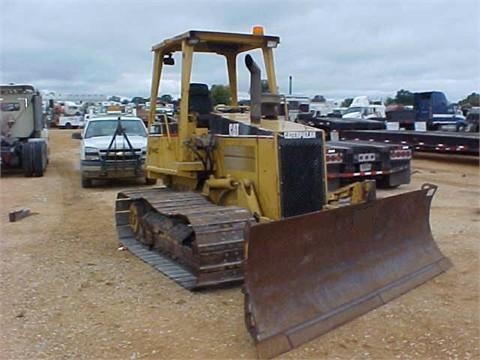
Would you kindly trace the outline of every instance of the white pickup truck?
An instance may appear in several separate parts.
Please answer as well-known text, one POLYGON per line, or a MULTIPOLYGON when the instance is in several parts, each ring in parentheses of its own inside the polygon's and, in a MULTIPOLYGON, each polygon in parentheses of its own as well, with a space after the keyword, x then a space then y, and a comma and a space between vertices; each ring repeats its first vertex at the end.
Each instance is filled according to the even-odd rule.
POLYGON ((80 152, 80 161, 81 179, 82 187, 91 187, 94 179, 144 178, 147 184, 154 184, 157 180, 145 178, 144 165, 146 155, 147 135, 147 130, 142 120, 137 117, 116 115, 91 118, 86 124, 82 134, 78 133, 71 135, 75 138, 81 138, 82 142, 80 152))

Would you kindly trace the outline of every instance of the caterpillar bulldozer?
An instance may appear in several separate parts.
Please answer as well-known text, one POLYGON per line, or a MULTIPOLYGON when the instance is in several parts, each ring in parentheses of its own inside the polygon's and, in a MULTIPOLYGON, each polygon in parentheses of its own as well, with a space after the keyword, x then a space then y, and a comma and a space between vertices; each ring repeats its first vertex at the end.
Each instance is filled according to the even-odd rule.
POLYGON ((152 46, 154 56, 151 99, 157 99, 163 66, 175 64, 175 53, 181 53, 181 96, 179 113, 174 116, 156 115, 155 102, 151 103, 148 122, 149 128, 146 165, 148 177, 162 180, 162 187, 124 190, 117 195, 115 215, 119 241, 134 254, 185 288, 192 290, 209 287, 244 282, 246 324, 261 357, 271 357, 291 349, 323 333, 392 299, 448 269, 450 262, 440 251, 433 240, 429 223, 430 203, 437 187, 426 183, 420 190, 376 200, 374 182, 356 183, 329 193, 327 189, 324 134, 322 130, 289 121, 278 115, 281 98, 277 91, 273 52, 279 43, 279 37, 264 35, 261 28, 255 28, 252 34, 199 31, 189 31, 152 46), (191 83, 193 55, 199 53, 217 54, 225 58, 232 105, 228 113, 214 112, 207 84, 191 83), (250 110, 238 106, 237 78, 241 69, 250 79, 250 110), (253 57, 262 57, 268 85, 268 92, 261 91, 261 68, 253 57))

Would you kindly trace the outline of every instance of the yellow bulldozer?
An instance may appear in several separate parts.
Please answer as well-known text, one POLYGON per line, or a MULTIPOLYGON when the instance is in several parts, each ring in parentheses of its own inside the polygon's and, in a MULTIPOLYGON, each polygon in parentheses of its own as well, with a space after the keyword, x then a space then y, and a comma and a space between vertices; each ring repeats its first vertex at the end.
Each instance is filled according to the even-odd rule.
POLYGON ((279 115, 282 101, 277 89, 273 51, 280 42, 279 37, 264 35, 262 28, 256 27, 251 34, 198 31, 189 31, 152 46, 154 56, 151 99, 157 99, 163 67, 175 64, 175 57, 180 52, 181 70, 181 96, 179 113, 173 116, 156 114, 155 102, 151 103, 148 124, 149 130, 146 165, 148 177, 162 180, 162 187, 133 189, 119 192, 116 203, 116 223, 120 242, 134 254, 186 289, 195 289, 244 282, 246 325, 256 344, 260 357, 271 357, 289 350, 396 297, 446 270, 450 265, 433 240, 429 223, 430 203, 437 187, 426 183, 420 190, 376 200, 373 182, 357 183, 329 194, 327 190, 324 134, 321 130, 288 121, 279 115), (232 109, 239 108, 238 112, 214 112, 207 84, 191 83, 193 53, 208 53, 223 56, 226 63, 232 109), (240 73, 250 78, 250 111, 238 106, 237 82, 240 73), (262 93, 261 72, 266 72, 268 91, 262 93), (254 57, 264 59, 260 67, 254 57))

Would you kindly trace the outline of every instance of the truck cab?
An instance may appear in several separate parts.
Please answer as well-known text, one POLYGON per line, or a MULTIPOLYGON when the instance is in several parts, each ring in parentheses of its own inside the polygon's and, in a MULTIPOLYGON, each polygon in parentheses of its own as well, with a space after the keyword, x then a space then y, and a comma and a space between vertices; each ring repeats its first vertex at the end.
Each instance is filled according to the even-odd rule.
POLYGON ((25 85, 9 84, 7 85, 0 85, 0 128, 1 150, 1 165, 2 169, 16 168, 22 168, 25 176, 42 176, 46 168, 48 161, 48 133, 43 115, 42 106, 42 99, 39 91, 33 85, 25 85))
POLYGON ((344 112, 342 118, 347 119, 361 119, 382 118, 382 119, 386 117, 385 110, 385 106, 381 103, 371 103, 369 99, 365 96, 359 96, 353 99, 351 106, 344 112))
POLYGON ((466 129, 467 125, 466 119, 453 103, 450 105, 444 93, 439 91, 430 91, 428 92, 422 92, 414 93, 415 122, 425 122, 427 125, 427 130, 440 130, 446 127, 454 127, 456 131, 462 131, 466 129))

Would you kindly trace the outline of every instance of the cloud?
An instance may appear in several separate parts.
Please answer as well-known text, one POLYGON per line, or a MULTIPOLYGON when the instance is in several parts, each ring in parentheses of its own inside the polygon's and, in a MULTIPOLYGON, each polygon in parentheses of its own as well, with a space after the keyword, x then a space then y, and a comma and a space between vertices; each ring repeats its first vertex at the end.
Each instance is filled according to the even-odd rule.
MULTIPOLYGON (((192 29, 248 33, 254 24, 265 25, 266 33, 281 36, 281 43, 275 52, 277 79, 281 92, 288 92, 288 76, 293 76, 293 92, 309 95, 322 94, 327 97, 342 98, 366 94, 375 97, 394 96, 398 89, 444 91, 450 100, 458 100, 479 89, 480 79, 479 4, 476 0, 444 1, 419 0, 368 1, 286 1, 212 0, 161 2, 150 0, 95 1, 91 0, 3 0, 0 16, 0 82, 25 82, 61 92, 107 93, 128 96, 149 96, 152 61, 151 46, 165 39, 192 29)), ((223 61, 199 56, 191 80, 211 84, 227 82, 223 61)), ((177 71, 168 70, 159 92, 178 95, 180 77, 177 71)), ((243 72, 239 79, 239 93, 248 92, 248 78, 243 72)), ((239 59, 239 73, 244 63, 239 59)))

